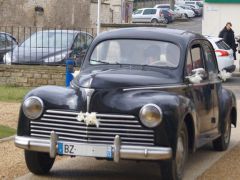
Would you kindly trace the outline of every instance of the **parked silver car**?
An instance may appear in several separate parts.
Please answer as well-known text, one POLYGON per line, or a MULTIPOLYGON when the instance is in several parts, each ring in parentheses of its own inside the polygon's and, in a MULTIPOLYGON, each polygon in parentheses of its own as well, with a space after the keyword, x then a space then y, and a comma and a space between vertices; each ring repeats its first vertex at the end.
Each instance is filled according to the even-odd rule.
POLYGON ((165 19, 163 13, 162 15, 161 9, 155 8, 141 8, 143 9, 139 9, 133 12, 132 17, 132 22, 135 23, 161 23, 159 22, 165 23, 165 19))

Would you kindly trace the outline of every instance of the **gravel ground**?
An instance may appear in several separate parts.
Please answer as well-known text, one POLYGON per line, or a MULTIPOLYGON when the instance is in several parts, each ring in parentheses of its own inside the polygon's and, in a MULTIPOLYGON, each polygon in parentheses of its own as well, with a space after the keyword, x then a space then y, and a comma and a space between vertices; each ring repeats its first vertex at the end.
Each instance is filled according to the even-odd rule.
MULTIPOLYGON (((23 150, 20 149, 15 147, 13 140, 5 142, 0 142, 0 179, 7 180, 13 179, 17 177, 21 176, 29 172, 26 167, 24 159, 23 150)), ((12 128, 17 128, 18 115, 20 106, 20 103, 14 103, 0 102, 0 110, 1 114, 0 119, 0 124, 3 125, 8 126, 12 128)))
POLYGON ((9 142, 4 142, 0 143, 0 166, 0 179, 3 180, 10 180, 23 175, 29 172, 26 167, 24 159, 24 154, 23 156, 24 151, 23 150, 16 147, 15 146, 13 141, 7 141, 9 142))
POLYGON ((0 124, 3 125, 8 126, 15 129, 17 128, 18 115, 19 113, 20 103, 14 103, 0 102, 0 110, 1 114, 0 119, 0 124))
POLYGON ((199 180, 236 180, 240 179, 240 168, 239 170, 240 164, 240 144, 235 147, 228 153, 226 154, 211 167, 201 175, 198 179, 199 180))

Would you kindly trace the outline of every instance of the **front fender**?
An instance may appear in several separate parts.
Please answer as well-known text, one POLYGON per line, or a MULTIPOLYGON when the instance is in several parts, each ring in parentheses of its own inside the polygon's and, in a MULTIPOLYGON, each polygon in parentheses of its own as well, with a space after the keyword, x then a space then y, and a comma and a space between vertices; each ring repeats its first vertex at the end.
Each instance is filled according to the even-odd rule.
MULTIPOLYGON (((44 109, 59 109, 70 110, 80 112, 80 110, 84 111, 86 109, 85 102, 85 96, 84 92, 79 89, 79 90, 57 86, 43 86, 34 89, 29 92, 24 98, 24 100, 31 96, 36 96, 42 99, 44 105, 44 109)), ((21 106, 19 114, 19 120, 18 124, 17 135, 21 135, 21 136, 30 134, 29 130, 30 126, 30 121, 24 114, 21 106)))
POLYGON ((188 98, 184 96, 174 93, 156 90, 141 90, 125 91, 118 89, 110 91, 106 90, 101 90, 95 93, 93 97, 91 102, 90 109, 95 112, 106 113, 110 113, 108 112, 119 114, 130 114, 139 117, 139 112, 142 107, 146 104, 151 103, 158 105, 162 109, 163 115, 163 121, 159 127, 155 128, 155 144, 163 146, 172 146, 175 150, 176 144, 177 134, 179 130, 180 125, 184 120, 185 116, 190 113, 195 111, 192 101, 188 98))

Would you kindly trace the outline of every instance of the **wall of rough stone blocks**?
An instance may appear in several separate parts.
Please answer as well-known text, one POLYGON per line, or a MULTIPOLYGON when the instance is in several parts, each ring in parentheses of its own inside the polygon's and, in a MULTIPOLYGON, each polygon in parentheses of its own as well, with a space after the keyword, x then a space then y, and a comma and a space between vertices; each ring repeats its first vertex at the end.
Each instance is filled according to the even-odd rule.
POLYGON ((10 65, 12 66, 0 64, 0 86, 10 86, 31 87, 36 87, 44 85, 57 85, 64 86, 65 84, 65 67, 59 66, 33 66, 27 65, 29 66, 23 65, 10 65))
POLYGON ((64 28, 79 27, 91 27, 90 20, 90 8, 91 0, 0 0, 0 24, 6 26, 28 26, 51 27, 60 27, 64 28), (40 14, 35 13, 35 6, 40 6, 44 8, 44 12, 43 15, 38 15, 40 14))

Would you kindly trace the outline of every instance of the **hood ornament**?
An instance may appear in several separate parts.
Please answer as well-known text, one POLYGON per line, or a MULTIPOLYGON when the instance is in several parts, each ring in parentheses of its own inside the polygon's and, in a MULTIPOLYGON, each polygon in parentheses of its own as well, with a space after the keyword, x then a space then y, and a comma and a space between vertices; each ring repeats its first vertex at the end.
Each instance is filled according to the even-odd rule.
POLYGON ((83 122, 88 126, 91 125, 96 125, 97 129, 98 128, 100 124, 98 119, 97 118, 96 114, 95 112, 89 113, 88 112, 84 113, 82 111, 78 114, 77 119, 78 121, 83 122))

